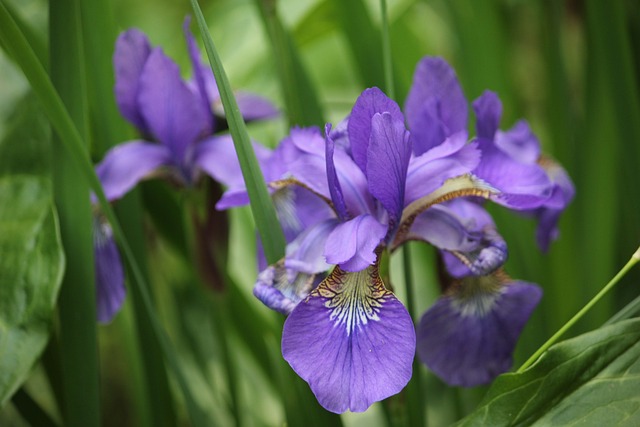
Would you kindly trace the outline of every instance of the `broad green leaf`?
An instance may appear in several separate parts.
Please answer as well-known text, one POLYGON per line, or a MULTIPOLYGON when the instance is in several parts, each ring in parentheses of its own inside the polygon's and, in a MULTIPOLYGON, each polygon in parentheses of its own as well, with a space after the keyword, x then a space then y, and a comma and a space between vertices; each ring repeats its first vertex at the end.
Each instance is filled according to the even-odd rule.
POLYGON ((0 407, 4 404, 26 378, 32 366, 43 350, 48 340, 53 312, 62 276, 64 262, 56 216, 52 204, 50 184, 46 178, 40 176, 18 175, 7 175, 0 178, 0 270, 0 407))
POLYGON ((553 346, 529 369, 519 374, 506 374, 499 377, 488 391, 483 401, 473 413, 459 422, 458 426, 492 425, 496 426, 563 425, 599 426, 608 425, 639 425, 640 389, 640 319, 632 319, 604 327, 553 346))

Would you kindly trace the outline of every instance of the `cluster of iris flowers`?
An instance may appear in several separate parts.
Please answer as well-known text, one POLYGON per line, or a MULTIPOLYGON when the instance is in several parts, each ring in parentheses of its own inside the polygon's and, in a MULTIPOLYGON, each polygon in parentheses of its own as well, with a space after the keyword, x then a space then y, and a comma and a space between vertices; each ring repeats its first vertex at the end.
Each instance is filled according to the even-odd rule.
MULTIPOLYGON (((489 201, 537 219, 537 243, 544 251, 557 236, 557 220, 575 193, 571 181, 561 166, 541 154, 539 142, 526 122, 521 121, 505 132, 498 128, 503 106, 495 93, 487 91, 472 103, 476 121, 476 136, 468 136, 468 104, 452 68, 441 58, 425 57, 419 63, 403 110, 377 87, 367 89, 358 97, 349 116, 334 127, 328 123, 324 128, 293 128, 273 151, 255 144, 255 150, 287 240, 286 257, 270 266, 258 252, 260 271, 253 294, 267 306, 287 316, 282 337, 282 354, 298 375, 308 382, 321 405, 331 412, 363 411, 376 402, 401 391, 411 377, 414 354, 448 384, 468 387, 485 384, 510 368, 516 340, 543 294, 538 286, 510 278, 502 267, 507 258, 507 246, 483 204, 489 201), (438 248, 443 294, 421 318, 416 329, 410 314, 384 283, 379 272, 382 258, 412 240, 424 241, 438 248)), ((195 184, 204 172, 228 188, 215 207, 222 210, 244 205, 249 201, 230 136, 215 133, 222 114, 212 73, 203 65, 187 23, 184 28, 194 72, 191 82, 182 80, 177 66, 158 48, 152 48, 144 34, 132 29, 119 36, 115 52, 116 96, 122 115, 135 125, 144 138, 115 147, 96 168, 106 193, 114 201, 146 177, 162 175, 187 187, 195 184)), ((106 322, 118 310, 124 296, 122 268, 107 225, 98 219, 95 233, 99 319, 106 322)), ((278 114, 270 101, 251 95, 237 95, 244 120, 266 119, 278 114)))

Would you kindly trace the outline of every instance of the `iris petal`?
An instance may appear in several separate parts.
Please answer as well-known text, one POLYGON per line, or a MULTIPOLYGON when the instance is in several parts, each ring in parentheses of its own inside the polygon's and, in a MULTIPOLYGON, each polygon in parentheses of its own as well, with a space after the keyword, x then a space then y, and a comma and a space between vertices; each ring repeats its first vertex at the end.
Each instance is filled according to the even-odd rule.
POLYGON ((340 413, 350 410, 356 412, 363 412, 373 403, 399 392, 410 380, 415 346, 415 334, 411 318, 405 308, 390 291, 386 290, 375 265, 356 273, 347 273, 337 267, 309 296, 295 308, 285 322, 282 340, 282 355, 297 373, 308 383, 321 405, 330 411, 340 413))
POLYGON ((93 224, 93 236, 95 263, 96 295, 96 300, 97 320, 102 323, 108 323, 120 309, 126 295, 126 290, 124 284, 124 272, 120 255, 114 240, 112 230, 108 223, 104 221, 100 218, 96 217, 93 224))
POLYGON ((388 228, 386 225, 382 224, 373 216, 365 214, 343 223, 336 226, 329 236, 325 248, 325 255, 328 263, 339 265, 345 270, 350 271, 358 271, 366 268, 374 263, 376 258, 375 251, 378 245, 385 236, 388 228))

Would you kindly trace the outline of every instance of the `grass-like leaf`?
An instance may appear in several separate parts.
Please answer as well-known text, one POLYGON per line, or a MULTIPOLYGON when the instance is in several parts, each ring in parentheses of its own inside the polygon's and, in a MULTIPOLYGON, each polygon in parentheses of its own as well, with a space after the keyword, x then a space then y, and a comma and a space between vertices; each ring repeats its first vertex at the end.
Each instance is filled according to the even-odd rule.
POLYGON ((238 157, 251 204, 251 208, 262 242, 267 260, 270 264, 275 263, 284 256, 285 242, 284 235, 277 218, 275 210, 265 184, 264 179, 251 145, 250 139, 226 74, 209 32, 201 10, 196 0, 191 0, 192 7, 198 24, 216 81, 238 157))

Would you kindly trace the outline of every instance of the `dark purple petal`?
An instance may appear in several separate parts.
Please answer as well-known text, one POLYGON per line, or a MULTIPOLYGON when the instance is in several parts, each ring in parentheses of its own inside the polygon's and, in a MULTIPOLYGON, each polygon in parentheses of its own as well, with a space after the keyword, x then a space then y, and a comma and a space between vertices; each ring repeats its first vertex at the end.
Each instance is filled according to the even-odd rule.
POLYGON ((412 157, 408 165, 405 195, 405 205, 427 195, 443 185, 447 179, 466 174, 476 168, 480 161, 480 152, 475 144, 466 144, 467 134, 463 131, 452 135, 438 146, 418 157, 412 157))
POLYGON ((166 147, 158 144, 139 141, 133 141, 116 146, 106 153, 104 158, 96 167, 96 171, 108 200, 112 201, 121 197, 134 187, 138 182, 154 172, 162 166, 171 165, 171 155, 166 147))
POLYGON ((467 117, 467 103, 454 71, 442 58, 432 57, 425 57, 418 64, 413 79, 413 83, 405 104, 405 111, 407 122, 413 138, 413 150, 416 155, 420 155, 443 142, 446 138, 455 133, 466 129, 467 117))
POLYGON ((351 147, 351 153, 355 162, 359 167, 366 174, 368 151, 372 129, 372 118, 377 113, 382 113, 386 112, 390 113, 394 120, 404 123, 404 117, 396 102, 387 97, 380 89, 375 87, 364 90, 358 98, 352 110, 348 124, 348 135, 351 147))
POLYGON ((335 144, 331 136, 331 125, 327 123, 325 127, 326 151, 326 169, 329 191, 334 207, 338 216, 342 221, 346 221, 349 217, 344 198, 333 159, 334 156, 335 144))
POLYGON ((494 141, 495 145, 516 161, 524 163, 536 163, 540 156, 540 143, 526 121, 520 119, 509 131, 497 131, 494 141))
POLYGON ((401 391, 410 379, 415 348, 415 334, 411 317, 401 303, 384 286, 375 266, 357 273, 346 273, 338 267, 303 302, 299 303, 285 322, 282 339, 282 354, 297 374, 307 381, 322 407, 336 413, 365 411, 371 404, 401 391))
POLYGON ((120 256, 112 234, 111 226, 100 218, 95 217, 93 224, 93 239, 95 263, 96 297, 97 320, 102 323, 108 323, 120 309, 126 295, 126 290, 124 284, 124 272, 120 256))
POLYGON ((395 119, 389 112, 377 113, 372 118, 371 136, 367 154, 367 174, 369 191, 389 213, 389 223, 396 226, 401 218, 404 202, 405 185, 409 161, 411 154, 411 145, 409 141, 409 134, 406 130, 403 121, 395 119))
POLYGON ((464 280, 455 294, 442 297, 423 315, 418 328, 418 342, 417 349, 420 359, 437 375, 449 385, 471 387, 489 383, 497 376, 507 371, 512 366, 512 355, 521 331, 541 298, 542 290, 535 285, 518 281, 501 285, 491 276, 486 277, 471 277, 464 280))
POLYGON ((163 53, 160 48, 154 48, 151 53, 144 67, 140 80, 140 87, 138 100, 141 112, 155 138, 169 148, 177 164, 181 165, 187 160, 185 155, 190 145, 206 131, 208 113, 204 109, 198 95, 191 91, 181 78, 179 69, 175 63, 163 53))
POLYGON ((143 134, 148 134, 148 128, 146 123, 139 108, 138 99, 140 77, 144 66, 151 52, 151 46, 145 34, 136 29, 130 29, 120 34, 116 42, 115 50, 113 58, 115 77, 115 95, 118 106, 122 115, 135 126, 143 134))
POLYGON ((500 120, 502 113, 502 104, 498 96, 494 92, 486 90, 480 97, 473 102, 473 106, 476 116, 476 126, 477 136, 480 138, 493 139, 498 129, 500 120))
POLYGON ((326 261, 330 264, 340 265, 343 270, 350 271, 359 271, 364 269, 373 264, 376 259, 375 250, 386 234, 388 229, 387 225, 382 224, 374 217, 368 214, 364 214, 356 217, 351 220, 336 226, 329 236, 325 248, 325 253, 326 261))
POLYGON ((502 193, 491 200, 510 208, 521 210, 535 208, 543 205, 551 195, 552 184, 544 170, 539 165, 519 162, 512 158, 494 145, 493 141, 485 139, 478 139, 478 145, 482 153, 481 163, 472 173, 502 193))
POLYGON ((209 133, 213 130, 214 122, 214 118, 212 110, 212 100, 218 97, 217 89, 214 93, 211 86, 215 87, 215 81, 211 69, 203 64, 201 58, 199 49, 195 40, 189 28, 191 20, 188 15, 183 22, 183 31, 187 42, 187 46, 190 60, 192 65, 193 75, 202 106, 202 110, 206 112, 206 118, 207 126, 204 132, 209 133))
MULTIPOLYGON (((212 178, 228 187, 233 189, 244 188, 244 180, 233 141, 230 135, 223 135, 209 138, 200 142, 195 146, 194 157, 194 164, 212 178)), ((260 165, 265 164, 272 153, 269 149, 253 141, 252 146, 260 165)))

